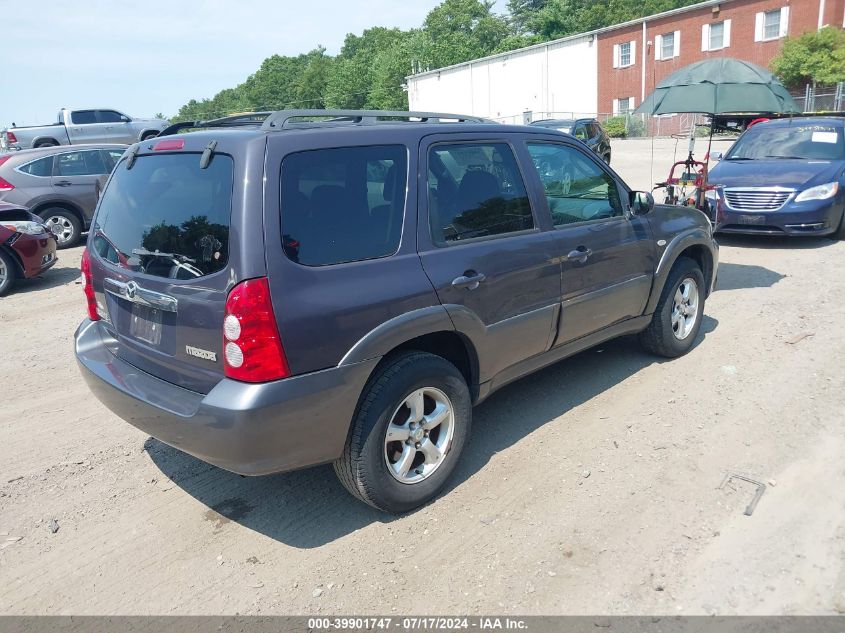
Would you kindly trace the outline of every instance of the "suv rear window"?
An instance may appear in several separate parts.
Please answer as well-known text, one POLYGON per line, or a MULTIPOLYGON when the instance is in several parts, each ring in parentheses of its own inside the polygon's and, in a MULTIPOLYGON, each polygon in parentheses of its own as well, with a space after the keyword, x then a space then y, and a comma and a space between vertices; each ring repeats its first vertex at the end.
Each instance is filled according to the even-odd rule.
POLYGON ((404 214, 407 174, 407 151, 404 145, 333 148, 293 153, 284 158, 281 169, 281 226, 284 251, 291 260, 311 267, 384 257, 397 251, 400 241, 404 214))
POLYGON ((142 273, 175 279, 192 279, 216 272, 224 268, 227 263, 233 179, 233 161, 229 155, 215 154, 207 169, 200 169, 200 155, 192 153, 176 153, 138 157, 130 171, 126 167, 126 159, 119 163, 102 197, 95 221, 93 248, 101 256, 115 264, 142 273))

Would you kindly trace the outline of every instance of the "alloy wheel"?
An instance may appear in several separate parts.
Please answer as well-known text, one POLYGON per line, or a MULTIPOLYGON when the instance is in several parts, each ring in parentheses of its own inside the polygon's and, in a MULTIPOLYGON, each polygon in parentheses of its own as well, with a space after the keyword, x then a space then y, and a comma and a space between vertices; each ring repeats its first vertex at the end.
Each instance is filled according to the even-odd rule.
POLYGON ((405 484, 414 484, 429 478, 443 462, 451 446, 454 434, 455 423, 453 406, 447 395, 441 390, 431 387, 425 387, 414 391, 406 397, 393 413, 386 431, 384 443, 384 459, 389 472, 399 482, 405 484))
POLYGON ((698 318, 699 289, 696 281, 690 277, 685 277, 678 287, 674 296, 671 319, 673 335, 679 340, 684 340, 694 328, 698 318))
POLYGON ((45 223, 49 229, 56 237, 59 244, 62 245, 67 244, 74 236, 74 229, 70 220, 63 216, 55 215, 53 216, 49 216, 45 221, 45 223))

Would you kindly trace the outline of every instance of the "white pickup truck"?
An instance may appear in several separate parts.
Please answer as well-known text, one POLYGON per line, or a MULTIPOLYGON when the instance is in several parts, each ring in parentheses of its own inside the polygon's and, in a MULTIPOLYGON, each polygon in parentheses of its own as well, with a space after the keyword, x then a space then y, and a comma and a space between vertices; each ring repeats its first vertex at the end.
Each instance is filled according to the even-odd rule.
POLYGON ((160 131, 169 125, 168 121, 161 119, 144 119, 134 118, 113 109, 102 108, 75 110, 64 108, 59 111, 56 123, 39 126, 15 127, 14 123, 0 135, 0 150, 15 150, 64 145, 99 143, 130 144, 156 136, 160 131))

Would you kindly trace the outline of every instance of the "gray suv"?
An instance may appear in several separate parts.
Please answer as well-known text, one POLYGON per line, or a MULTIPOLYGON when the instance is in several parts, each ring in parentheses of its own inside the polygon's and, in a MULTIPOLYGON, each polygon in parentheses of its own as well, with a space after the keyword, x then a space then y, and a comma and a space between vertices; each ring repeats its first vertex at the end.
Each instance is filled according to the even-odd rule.
POLYGON ((113 171, 100 200, 82 262, 88 317, 76 331, 75 354, 90 389, 111 411, 157 439, 222 468, 246 475, 260 475, 332 462, 343 485, 359 499, 388 512, 405 512, 436 496, 456 467, 469 438, 472 407, 502 386, 579 351, 621 335, 638 334, 645 348, 667 358, 682 355, 693 346, 716 275, 718 252, 707 216, 691 208, 655 205, 650 194, 632 192, 606 164, 571 136, 537 127, 502 126, 456 115, 354 111, 284 111, 219 120, 182 125, 208 129, 167 135, 132 146, 113 171))
POLYGON ((42 149, 26 150, 0 156, 0 201, 23 206, 43 218, 56 236, 59 248, 67 248, 77 243, 83 231, 88 229, 97 201, 97 182, 100 177, 109 174, 126 149, 125 145, 110 144, 106 145, 79 145, 72 147, 51 147, 42 149))

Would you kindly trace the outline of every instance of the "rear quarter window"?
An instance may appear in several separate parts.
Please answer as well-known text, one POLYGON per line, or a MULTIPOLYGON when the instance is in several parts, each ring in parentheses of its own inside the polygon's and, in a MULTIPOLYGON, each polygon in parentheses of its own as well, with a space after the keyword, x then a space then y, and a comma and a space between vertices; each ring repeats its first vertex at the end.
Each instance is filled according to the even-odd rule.
POLYGON ((52 174, 53 162, 54 156, 49 156, 37 160, 26 163, 17 168, 20 172, 39 177, 50 177, 52 174))
POLYGON ((281 224, 283 249, 291 260, 309 266, 320 266, 385 257, 396 252, 400 243, 404 214, 407 178, 407 148, 401 145, 321 149, 295 153, 284 157, 281 168, 281 224))
POLYGON ((227 266, 233 183, 233 159, 226 154, 215 154, 207 168, 200 169, 200 155, 193 152, 139 156, 130 170, 125 159, 119 163, 101 199, 94 225, 93 249, 112 263, 142 273, 175 279, 192 279, 217 272, 227 266))

